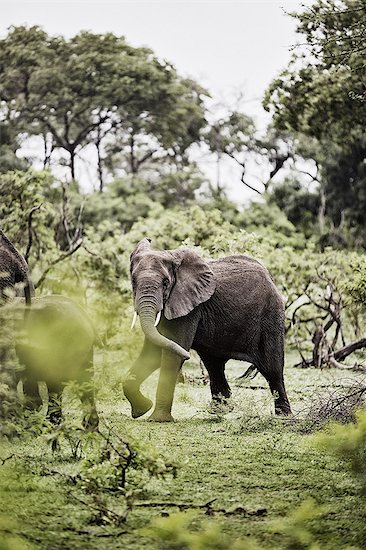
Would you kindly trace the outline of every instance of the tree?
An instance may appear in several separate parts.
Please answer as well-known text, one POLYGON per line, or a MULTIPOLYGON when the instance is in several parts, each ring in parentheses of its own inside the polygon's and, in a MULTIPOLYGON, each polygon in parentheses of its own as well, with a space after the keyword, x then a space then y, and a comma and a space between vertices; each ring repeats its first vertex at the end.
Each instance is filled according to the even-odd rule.
POLYGON ((317 177, 324 200, 325 210, 334 227, 350 228, 359 242, 357 235, 365 222, 364 213, 366 206, 366 174, 365 170, 366 142, 364 131, 366 120, 365 104, 362 100, 365 73, 364 52, 366 48, 365 24, 366 20, 366 4, 361 0, 320 0, 294 16, 298 22, 298 31, 304 33, 309 54, 305 48, 296 49, 289 67, 271 84, 264 97, 264 105, 272 113, 275 126, 281 131, 305 135, 319 142, 313 157, 319 168, 317 177))
POLYGON ((157 103, 155 112, 132 112, 121 119, 115 130, 115 139, 107 145, 105 163, 111 172, 118 175, 132 174, 134 176, 143 172, 149 174, 159 172, 162 165, 168 166, 172 164, 181 168, 188 164, 187 151, 190 145, 200 140, 200 133, 205 121, 203 115, 203 99, 207 92, 192 80, 184 79, 171 86, 171 101, 165 105, 157 103))
POLYGON ((21 159, 16 156, 16 152, 19 147, 19 141, 15 132, 12 124, 5 120, 0 122, 0 172, 6 172, 12 170, 19 170, 26 169, 29 165, 26 159, 21 159))
POLYGON ((366 48, 366 5, 364 0, 319 0, 302 12, 296 15, 298 22, 298 32, 304 34, 312 54, 322 66, 329 69, 338 68, 348 68, 353 74, 353 83, 357 87, 351 91, 351 96, 364 102, 366 89, 364 79, 366 69, 364 59, 366 48))
POLYGON ((302 230, 306 235, 311 236, 318 222, 319 211, 321 202, 319 190, 311 191, 305 188, 301 183, 298 178, 292 178, 288 177, 274 188, 269 199, 270 204, 276 204, 287 217, 289 221, 302 230))
MULTIPOLYGON (((289 160, 294 158, 293 145, 284 132, 280 132, 270 126, 264 136, 259 136, 253 119, 242 112, 234 110, 228 112, 209 126, 205 134, 205 139, 212 153, 216 153, 218 164, 223 156, 229 157, 240 167, 241 175, 241 181, 246 187, 260 195, 268 192, 275 176, 286 164, 289 160), (258 183, 252 183, 254 175, 248 178, 248 165, 253 162, 259 165, 265 165, 265 172, 262 179, 256 176, 258 183)), ((217 184, 218 191, 222 190, 220 180, 217 184)))
POLYGON ((103 144, 113 132, 128 144, 131 172, 135 173, 143 162, 153 155, 159 146, 183 155, 188 146, 199 138, 199 132, 204 123, 203 97, 206 92, 192 81, 182 79, 170 63, 158 60, 150 49, 130 47, 123 37, 118 37, 111 33, 101 34, 82 32, 69 40, 59 37, 50 37, 38 27, 13 27, 5 38, 0 41, 0 96, 3 111, 14 121, 18 120, 18 130, 33 135, 42 136, 45 144, 45 166, 53 150, 57 148, 67 152, 71 178, 75 179, 75 159, 82 148, 90 144, 96 146, 98 157, 98 169, 101 191, 103 187, 103 144), (138 155, 136 151, 139 147, 137 136, 144 136, 143 143, 149 143, 149 150, 138 155))

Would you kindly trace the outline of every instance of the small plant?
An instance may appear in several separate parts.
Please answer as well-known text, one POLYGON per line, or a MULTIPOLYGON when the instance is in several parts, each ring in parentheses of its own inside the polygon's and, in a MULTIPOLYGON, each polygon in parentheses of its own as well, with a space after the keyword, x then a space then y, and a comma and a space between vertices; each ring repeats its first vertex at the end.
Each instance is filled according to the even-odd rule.
POLYGON ((364 407, 366 402, 366 385, 364 379, 353 383, 346 387, 331 389, 328 392, 321 395, 315 395, 307 406, 305 411, 302 411, 302 418, 298 420, 297 427, 303 432, 311 432, 321 428, 332 422, 338 422, 344 424, 354 422, 358 409, 364 407))
POLYGON ((348 466, 351 471, 360 482, 362 487, 362 493, 366 493, 366 410, 360 410, 355 413, 356 423, 344 425, 335 423, 329 425, 325 431, 315 435, 313 439, 315 446, 341 459, 348 466))
POLYGON ((73 466, 70 472, 44 470, 42 475, 59 475, 65 482, 65 490, 68 497, 84 506, 92 513, 91 522, 100 525, 110 524, 114 526, 118 526, 125 522, 137 499, 141 497, 152 479, 164 479, 169 476, 176 476, 176 465, 166 461, 153 449, 139 442, 117 435, 110 429, 105 433, 98 430, 93 432, 87 432, 79 428, 71 428, 61 424, 55 431, 48 436, 53 450, 60 450, 64 441, 69 445, 73 459, 77 461, 73 466))
POLYGON ((18 527, 16 523, 11 519, 5 516, 0 516, 0 550, 31 550, 35 547, 29 543, 15 533, 18 527))
POLYGON ((281 546, 287 550, 321 550, 321 547, 316 540, 315 536, 312 531, 310 523, 311 521, 323 516, 327 511, 326 507, 318 505, 314 499, 310 498, 306 500, 288 516, 274 522, 272 529, 283 537, 286 541, 283 546, 283 540, 281 546))
POLYGON ((144 530, 145 534, 155 539, 158 543, 160 549, 173 550, 261 550, 256 541, 251 538, 247 540, 234 540, 223 532, 220 525, 211 521, 204 521, 200 529, 193 530, 195 521, 195 515, 191 512, 178 512, 168 517, 158 518, 153 521, 149 527, 144 530))

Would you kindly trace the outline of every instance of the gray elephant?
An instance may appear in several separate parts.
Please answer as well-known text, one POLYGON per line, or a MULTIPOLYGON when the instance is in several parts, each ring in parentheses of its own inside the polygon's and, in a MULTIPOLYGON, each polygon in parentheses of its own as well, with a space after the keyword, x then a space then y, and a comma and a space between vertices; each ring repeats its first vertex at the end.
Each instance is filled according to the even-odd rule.
MULTIPOLYGON (((38 381, 46 381, 49 392, 49 417, 57 423, 61 417, 60 400, 64 383, 75 380, 83 384, 82 398, 88 407, 83 424, 88 427, 95 427, 98 423, 98 417, 95 406, 91 381, 93 366, 93 350, 95 339, 95 331, 85 311, 69 298, 61 296, 51 296, 34 298, 34 289, 26 261, 0 228, 0 302, 3 306, 1 324, 6 323, 19 309, 19 304, 10 304, 12 295, 24 296, 27 307, 21 306, 18 330, 21 336, 16 338, 16 352, 25 370, 17 372, 17 379, 22 380, 24 392, 28 398, 27 403, 33 408, 43 404, 38 391, 38 381)), ((6 356, 6 347, 0 345, 0 368, 6 356)))
POLYGON ((61 398, 64 384, 71 381, 76 381, 81 384, 81 398, 86 407, 86 412, 83 422, 85 427, 92 428, 98 426, 98 417, 95 405, 92 381, 93 373, 93 350, 96 337, 94 328, 89 318, 84 310, 72 300, 64 296, 52 295, 33 298, 32 304, 22 324, 21 337, 16 344, 16 352, 20 362, 24 366, 24 370, 19 372, 18 379, 22 380, 24 393, 28 398, 28 402, 32 408, 38 407, 43 403, 38 390, 38 382, 43 380, 47 384, 49 396, 48 415, 52 422, 58 423, 61 418, 61 398))
POLYGON ((178 373, 191 348, 197 351, 209 374, 212 397, 214 402, 230 397, 231 393, 225 374, 225 364, 230 359, 250 361, 266 379, 274 397, 276 414, 289 415, 291 411, 285 388, 283 375, 284 359, 284 306, 282 298, 275 286, 268 271, 261 263, 246 255, 236 255, 212 261, 203 260, 193 249, 162 251, 152 249, 150 239, 145 238, 137 246, 131 256, 131 274, 135 312, 139 316, 145 339, 142 351, 129 372, 123 387, 125 395, 130 402, 134 419, 144 414, 152 407, 152 402, 140 393, 140 385, 152 372, 161 367, 157 391, 155 408, 149 419, 156 421, 173 421, 171 413, 174 390, 178 373))
POLYGON ((27 263, 22 255, 18 251, 2 230, 0 228, 0 304, 8 302, 12 294, 17 295, 21 294, 25 296, 26 302, 29 306, 31 302, 31 298, 34 294, 34 288, 31 280, 27 263))

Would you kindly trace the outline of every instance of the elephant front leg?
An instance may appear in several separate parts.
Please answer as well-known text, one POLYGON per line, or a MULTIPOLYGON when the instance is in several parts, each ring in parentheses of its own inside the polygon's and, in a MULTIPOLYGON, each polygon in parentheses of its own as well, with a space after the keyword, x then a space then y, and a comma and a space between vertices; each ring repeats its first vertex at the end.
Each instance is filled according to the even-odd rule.
POLYGON ((39 389, 38 381, 33 378, 27 373, 26 378, 22 378, 24 399, 26 408, 30 409, 35 410, 39 409, 42 405, 42 399, 40 394, 39 389))
POLYGON ((174 421, 171 412, 175 388, 177 377, 183 362, 182 358, 173 352, 167 350, 163 350, 162 357, 162 361, 156 397, 156 402, 154 411, 149 418, 150 421, 163 422, 167 422, 174 421))
POLYGON ((126 378, 123 383, 123 389, 125 396, 130 403, 131 407, 131 414, 133 418, 137 418, 143 415, 150 410, 153 404, 152 401, 143 395, 140 390, 141 385, 153 372, 159 368, 161 360, 161 350, 146 339, 140 355, 128 373, 126 378))

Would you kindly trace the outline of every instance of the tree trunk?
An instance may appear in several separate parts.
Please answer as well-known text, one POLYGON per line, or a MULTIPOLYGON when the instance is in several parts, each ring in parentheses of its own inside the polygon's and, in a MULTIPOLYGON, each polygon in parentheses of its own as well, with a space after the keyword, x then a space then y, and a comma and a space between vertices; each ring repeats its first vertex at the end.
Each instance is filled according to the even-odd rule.
POLYGON ((349 355, 355 351, 362 348, 366 347, 366 338, 363 338, 358 341, 351 344, 349 344, 345 346, 333 354, 336 361, 341 361, 343 360, 349 355))
POLYGON ((104 184, 103 169, 102 159, 100 149, 100 145, 101 141, 99 138, 95 143, 97 151, 98 172, 99 182, 99 192, 102 193, 104 188, 104 184))
POLYGON ((75 182, 75 152, 74 148, 70 148, 69 150, 70 156, 70 163, 69 165, 71 173, 71 177, 75 182))

